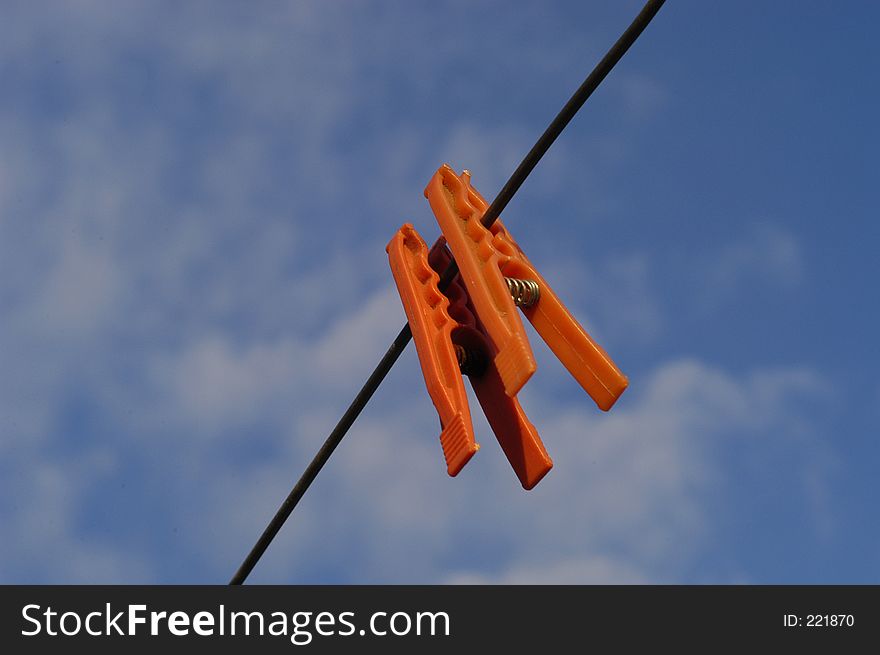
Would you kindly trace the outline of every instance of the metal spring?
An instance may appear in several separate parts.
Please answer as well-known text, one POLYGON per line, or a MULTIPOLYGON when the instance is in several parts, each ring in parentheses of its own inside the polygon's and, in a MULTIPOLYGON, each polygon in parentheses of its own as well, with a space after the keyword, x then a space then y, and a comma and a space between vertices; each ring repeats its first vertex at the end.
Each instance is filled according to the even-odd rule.
POLYGON ((536 281, 528 279, 523 279, 504 277, 514 302, 516 306, 527 308, 536 304, 540 297, 540 288, 536 281))

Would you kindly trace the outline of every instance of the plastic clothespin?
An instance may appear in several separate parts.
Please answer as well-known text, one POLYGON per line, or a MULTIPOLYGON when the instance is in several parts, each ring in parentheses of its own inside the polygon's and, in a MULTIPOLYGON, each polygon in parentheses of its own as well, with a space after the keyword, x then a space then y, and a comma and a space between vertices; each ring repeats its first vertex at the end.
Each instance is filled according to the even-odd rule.
POLYGON ((439 275, 452 259, 442 237, 430 251, 411 224, 406 224, 394 235, 387 248, 392 271, 407 315, 428 390, 440 417, 442 429, 440 437, 449 475, 455 476, 480 447, 476 442, 466 393, 463 384, 462 369, 467 373, 476 396, 493 431, 524 488, 531 489, 552 467, 552 463, 534 427, 528 420, 517 400, 507 395, 495 362, 495 350, 482 325, 474 314, 466 289, 457 277, 443 294, 438 290, 439 275))
POLYGON ((508 394, 516 393, 535 369, 534 359, 529 348, 505 278, 521 285, 529 283, 537 296, 534 303, 521 305, 523 312, 553 352, 600 408, 607 411, 628 386, 628 380, 606 353, 589 335, 571 314, 530 262, 499 219, 488 229, 479 222, 489 205, 470 184, 470 174, 465 171, 460 177, 447 165, 443 165, 428 183, 425 194, 448 242, 474 305, 476 313, 485 324, 490 337, 499 348, 500 366, 508 394))
POLYGON ((386 248, 393 273, 413 335, 428 391, 440 416, 442 430, 440 439, 450 476, 456 476, 480 447, 476 442, 462 376, 466 372, 489 423, 523 487, 531 490, 553 466, 534 426, 528 420, 515 395, 537 368, 516 305, 520 306, 546 342, 602 409, 608 409, 627 386, 627 379, 568 312, 498 220, 490 231, 479 222, 488 204, 470 185, 468 172, 458 176, 445 164, 434 176, 424 192, 445 235, 430 250, 410 223, 399 229, 386 248), (460 271, 443 293, 439 290, 439 277, 454 256, 460 271))

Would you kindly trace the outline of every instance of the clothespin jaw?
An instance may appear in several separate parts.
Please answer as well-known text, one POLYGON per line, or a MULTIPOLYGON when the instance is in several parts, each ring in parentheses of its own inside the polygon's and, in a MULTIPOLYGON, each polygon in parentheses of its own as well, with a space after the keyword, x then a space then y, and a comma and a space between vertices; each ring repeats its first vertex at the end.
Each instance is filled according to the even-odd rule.
POLYGON ((608 411, 627 387, 628 380, 606 353, 589 335, 562 303, 549 285, 529 261, 500 219, 487 229, 479 222, 489 205, 470 184, 470 176, 466 171, 459 177, 447 164, 437 171, 427 186, 425 193, 458 264, 478 316, 486 319, 487 332, 500 349, 512 342, 518 343, 500 363, 500 368, 506 373, 505 365, 521 375, 508 374, 505 379, 507 392, 534 372, 534 363, 504 277, 530 281, 536 285, 537 295, 533 304, 521 308, 536 330, 567 369, 602 410, 608 411), (520 333, 527 353, 519 349, 520 333))

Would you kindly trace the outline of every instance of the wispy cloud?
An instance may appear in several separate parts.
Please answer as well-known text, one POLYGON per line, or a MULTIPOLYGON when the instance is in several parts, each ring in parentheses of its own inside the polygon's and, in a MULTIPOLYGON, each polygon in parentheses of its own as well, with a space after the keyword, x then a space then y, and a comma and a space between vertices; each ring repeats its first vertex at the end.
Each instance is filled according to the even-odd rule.
POLYGON ((548 282, 576 316, 600 342, 611 345, 635 340, 641 342, 650 341, 659 335, 665 321, 657 296, 657 291, 652 288, 651 279, 654 272, 650 258, 643 254, 607 254, 598 260, 588 261, 557 257, 549 260, 540 267, 548 282))
MULTIPOLYGON (((799 420, 795 400, 812 397, 812 388, 802 384, 802 374, 759 371, 743 379, 694 361, 681 361, 658 368, 614 415, 600 417, 588 408, 557 402, 535 390, 524 399, 557 465, 534 492, 523 493, 484 424, 478 421, 483 449, 455 481, 445 476, 430 405, 421 390, 409 391, 397 381, 388 392, 397 400, 364 417, 337 455, 318 490, 279 541, 277 553, 264 564, 255 579, 315 580, 330 568, 342 580, 420 582, 488 580, 499 582, 547 580, 543 576, 569 576, 567 582, 678 582, 691 576, 688 561, 713 544, 719 498, 726 499, 721 454, 729 440, 773 430, 788 440, 799 420), (765 393, 768 386, 776 390, 775 401, 765 393)), ((248 475, 280 492, 286 487, 284 467, 268 460, 229 487, 228 482, 211 494, 217 515, 210 522, 226 520, 227 500, 249 486, 248 475)), ((242 522, 227 526, 236 535, 256 534, 265 517, 241 516, 242 522)), ((304 421, 294 433, 304 434, 304 421)), ((772 447, 764 453, 779 457, 772 447)))
POLYGON ((801 282, 805 273, 805 264, 800 244, 796 236, 782 227, 771 223, 758 223, 744 230, 740 239, 725 245, 717 252, 705 254, 708 258, 703 265, 706 274, 704 279, 706 300, 729 297, 733 293, 769 287, 784 290, 792 289, 801 282))
POLYGON ((620 95, 623 101, 623 108, 627 115, 634 119, 643 120, 654 115, 660 110, 666 107, 671 101, 669 93, 658 81, 639 74, 622 75, 617 79, 614 92, 620 95))

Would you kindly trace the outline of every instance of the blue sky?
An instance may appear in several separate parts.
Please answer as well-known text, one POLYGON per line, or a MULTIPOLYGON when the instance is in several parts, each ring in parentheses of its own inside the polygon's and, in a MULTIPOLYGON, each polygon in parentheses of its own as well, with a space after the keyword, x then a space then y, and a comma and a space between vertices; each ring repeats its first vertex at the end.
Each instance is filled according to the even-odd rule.
MULTIPOLYGON (((440 163, 471 169, 475 186, 491 198, 570 93, 638 11, 640 2, 282 3, 5 3, 0 42, 0 582, 214 583, 229 577, 404 321, 383 248, 398 225, 412 221, 429 241, 438 233, 421 190, 440 163)), ((253 573, 251 582, 314 583, 580 582, 587 583, 880 583, 880 530, 876 507, 880 421, 877 186, 879 10, 868 3, 671 1, 577 117, 504 213, 505 223, 566 302, 630 377, 630 388, 610 414, 601 414, 536 337, 537 373, 519 396, 556 464, 533 492, 522 490, 484 422, 476 424, 482 449, 455 480, 445 474, 436 418, 410 347, 253 573)))

